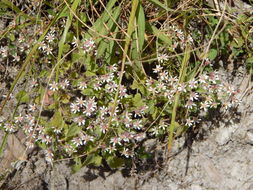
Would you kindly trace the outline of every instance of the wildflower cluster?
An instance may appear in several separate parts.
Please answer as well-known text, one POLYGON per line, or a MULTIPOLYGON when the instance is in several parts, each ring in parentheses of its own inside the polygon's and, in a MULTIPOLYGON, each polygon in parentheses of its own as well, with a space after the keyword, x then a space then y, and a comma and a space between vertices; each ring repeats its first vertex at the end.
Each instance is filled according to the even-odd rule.
POLYGON ((14 122, 5 124, 4 129, 8 132, 15 132, 18 124, 27 136, 27 147, 33 147, 35 143, 48 147, 46 158, 48 161, 52 161, 54 152, 62 151, 69 156, 73 156, 88 151, 87 147, 94 148, 104 156, 120 154, 126 158, 133 157, 136 152, 135 147, 149 136, 159 136, 167 134, 171 114, 161 109, 167 103, 167 109, 171 109, 174 101, 175 94, 180 91, 182 98, 182 104, 181 109, 187 114, 185 118, 181 118, 178 122, 182 125, 188 127, 194 127, 199 118, 197 116, 200 111, 206 112, 211 108, 215 108, 220 105, 226 108, 239 101, 235 97, 236 92, 230 85, 222 83, 217 72, 204 73, 195 78, 180 84, 177 76, 170 76, 163 66, 157 64, 152 73, 157 74, 157 79, 151 78, 147 78, 140 93, 132 94, 128 93, 135 88, 136 80, 129 88, 119 83, 118 74, 119 76, 118 66, 115 64, 110 66, 106 66, 103 73, 94 75, 88 79, 82 78, 74 80, 63 79, 58 82, 53 82, 49 84, 49 88, 53 94, 60 94, 72 101, 64 101, 64 105, 57 109, 49 122, 42 118, 35 118, 37 108, 36 104, 29 104, 29 113, 25 116, 20 115, 16 117, 14 122), (151 126, 152 121, 148 118, 158 119, 156 126, 151 126), (163 116, 159 118, 159 112, 164 112, 163 116), (118 98, 115 103, 115 95, 118 94, 118 98))
MULTIPOLYGON (((89 15, 89 7, 94 7, 88 0, 84 6, 71 2, 66 3, 42 1, 33 3, 34 7, 30 11, 26 10, 22 4, 16 3, 17 8, 24 11, 15 21, 6 16, 6 22, 0 22, 0 29, 4 30, 0 44, 0 61, 8 65, 26 60, 18 77, 22 76, 20 80, 28 81, 27 89, 22 89, 15 97, 19 100, 17 104, 27 104, 25 110, 15 112, 13 119, 0 121, 0 127, 8 133, 14 133, 22 130, 26 137, 26 146, 30 148, 38 145, 45 150, 45 157, 48 162, 52 163, 54 159, 61 157, 79 158, 83 155, 87 156, 86 163, 93 163, 100 165, 103 158, 109 164, 121 159, 140 158, 144 151, 144 141, 151 138, 163 139, 168 135, 174 104, 177 101, 176 119, 178 130, 192 128, 209 113, 210 109, 220 108, 226 110, 241 102, 237 98, 237 90, 231 85, 221 79, 218 72, 212 67, 219 59, 218 55, 226 48, 226 43, 230 43, 229 55, 224 57, 241 56, 245 48, 244 39, 234 39, 233 33, 248 34, 239 30, 237 24, 231 23, 226 26, 218 26, 223 29, 215 36, 215 45, 210 42, 210 51, 207 55, 203 55, 202 48, 212 35, 218 22, 217 18, 208 12, 207 25, 194 15, 189 14, 190 18, 195 17, 193 21, 181 22, 177 11, 171 11, 169 19, 159 18, 164 10, 151 1, 145 5, 145 1, 140 1, 136 10, 139 14, 130 14, 137 17, 129 20, 125 18, 131 11, 127 2, 126 9, 122 9, 123 4, 113 0, 105 9, 96 5, 97 14, 89 15), (189 52, 189 57, 185 72, 189 72, 189 76, 179 78, 179 73, 182 61, 189 52), (131 24, 135 27, 131 35, 125 33, 131 24), (203 56, 208 58, 200 65, 203 56), (194 24, 200 25, 201 29, 194 27, 194 24), (150 9, 153 14, 145 14, 150 9), (40 10, 35 14, 29 12, 40 10), (129 61, 125 65, 122 60, 129 61), (34 22, 38 17, 40 22, 34 22), (70 8, 72 13, 68 17, 70 8), (220 52, 219 45, 223 47, 220 52), (135 23, 130 23, 132 19, 135 23)), ((7 2, 7 12, 11 9, 7 2)), ((247 23, 245 19, 239 23, 247 23)), ((0 73, 10 74, 1 70, 0 73)), ((206 8, 202 10, 205 16, 206 8)))

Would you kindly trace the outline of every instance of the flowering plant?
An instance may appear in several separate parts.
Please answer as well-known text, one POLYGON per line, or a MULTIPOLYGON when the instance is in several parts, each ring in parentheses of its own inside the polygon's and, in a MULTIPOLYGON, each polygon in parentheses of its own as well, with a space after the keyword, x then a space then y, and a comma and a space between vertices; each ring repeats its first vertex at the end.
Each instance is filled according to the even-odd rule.
MULTIPOLYGON (((38 145, 45 150, 46 160, 51 163, 62 158, 75 158, 76 163, 100 165, 104 159, 110 167, 118 167, 133 158, 142 158, 145 151, 144 142, 151 138, 163 139, 168 136, 172 137, 179 136, 185 131, 194 127, 207 115, 209 110, 218 108, 226 110, 240 102, 237 98, 237 91, 229 84, 223 81, 218 71, 214 69, 213 63, 218 62, 218 52, 214 48, 210 49, 213 40, 210 36, 209 26, 205 26, 207 38, 211 41, 208 47, 205 41, 201 41, 200 32, 193 29, 193 25, 197 23, 190 23, 182 31, 177 23, 159 23, 145 22, 145 14, 148 10, 148 6, 138 1, 132 1, 131 16, 127 26, 123 17, 125 13, 116 0, 110 0, 102 15, 95 17, 88 21, 89 16, 79 7, 80 1, 76 0, 70 5, 66 2, 61 11, 47 10, 49 20, 51 24, 45 29, 38 23, 34 26, 37 32, 34 36, 16 32, 20 29, 18 27, 14 32, 19 38, 7 41, 17 41, 20 46, 12 52, 7 46, 0 48, 0 60, 8 60, 8 56, 17 61, 25 61, 20 73, 25 72, 25 68, 32 61, 38 61, 37 65, 31 64, 30 74, 23 77, 31 85, 16 95, 18 103, 26 105, 26 109, 15 113, 13 119, 1 121, 2 128, 8 133, 14 133, 20 130, 26 135, 26 147, 31 148, 38 145), (199 47, 194 46, 207 46, 204 55, 198 51, 199 47)), ((62 5, 55 3, 52 10, 57 10, 62 5)), ((20 79, 21 73, 14 82, 12 90, 20 79)), ((163 12, 159 9, 154 9, 158 13, 163 12)), ((41 17, 42 21, 47 18, 41 17)))

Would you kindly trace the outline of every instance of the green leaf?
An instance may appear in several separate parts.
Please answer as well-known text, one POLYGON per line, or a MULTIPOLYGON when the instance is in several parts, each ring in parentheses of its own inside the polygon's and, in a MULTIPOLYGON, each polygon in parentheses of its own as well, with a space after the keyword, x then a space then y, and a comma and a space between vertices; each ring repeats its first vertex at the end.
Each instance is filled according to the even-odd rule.
POLYGON ((76 125, 72 124, 73 125, 68 126, 67 130, 65 130, 65 137, 68 138, 76 136, 81 130, 81 128, 76 125))
POLYGON ((60 110, 57 110, 54 115, 51 121, 51 124, 52 126, 60 129, 61 128, 63 128, 65 122, 64 121, 61 113, 60 110))
POLYGON ((168 11, 173 11, 173 10, 169 8, 158 0, 147 0, 150 2, 165 10, 168 11))
POLYGON ((115 156, 111 156, 106 159, 106 160, 111 169, 119 168, 119 167, 123 166, 124 162, 125 161, 121 158, 115 156))
POLYGON ((141 94, 139 93, 138 93, 134 96, 133 100, 133 104, 136 108, 137 107, 144 105, 144 104, 142 100, 141 94))
POLYGON ((138 13, 137 17, 138 29, 138 36, 139 50, 142 51, 144 43, 145 29, 145 16, 143 8, 141 4, 139 4, 139 10, 137 11, 138 13))
POLYGON ((253 56, 249 57, 246 61, 246 63, 253 63, 253 56))
POLYGON ((83 166, 82 162, 80 157, 77 157, 74 159, 75 163, 72 167, 72 172, 75 173, 79 171, 80 171, 80 170, 83 166))
POLYGON ((85 76, 89 77, 96 76, 96 73, 90 71, 86 71, 85 74, 85 76))
POLYGON ((23 90, 19 91, 20 92, 16 95, 16 99, 21 103, 28 103, 29 101, 29 97, 28 93, 24 90, 23 90))
POLYGON ((146 25, 149 31, 150 31, 157 37, 162 41, 168 45, 170 48, 172 45, 172 38, 171 38, 166 35, 161 31, 154 26, 153 26, 147 22, 146 21, 146 25))
POLYGON ((102 157, 96 154, 89 154, 86 159, 84 163, 84 165, 89 165, 92 164, 90 165, 100 166, 102 163, 102 157))
POLYGON ((94 91, 91 89, 87 89, 89 88, 83 90, 80 92, 84 95, 89 95, 87 96, 91 95, 94 95, 94 91))
POLYGON ((208 57, 211 61, 215 59, 216 58, 218 53, 216 49, 210 49, 209 52, 208 57))

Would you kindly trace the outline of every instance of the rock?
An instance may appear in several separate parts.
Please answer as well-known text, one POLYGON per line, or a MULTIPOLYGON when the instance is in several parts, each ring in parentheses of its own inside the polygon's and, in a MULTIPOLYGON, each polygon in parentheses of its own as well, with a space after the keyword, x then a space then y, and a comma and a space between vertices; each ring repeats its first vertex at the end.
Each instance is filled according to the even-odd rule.
POLYGON ((247 144, 249 144, 253 145, 253 129, 248 129, 246 133, 245 140, 247 144))
POLYGON ((221 146, 227 144, 230 140, 232 135, 237 127, 236 125, 234 126, 233 126, 226 128, 220 128, 218 131, 218 133, 215 140, 218 144, 219 145, 221 146))
POLYGON ((196 184, 192 184, 191 186, 191 190, 202 190, 202 187, 201 186, 196 184))

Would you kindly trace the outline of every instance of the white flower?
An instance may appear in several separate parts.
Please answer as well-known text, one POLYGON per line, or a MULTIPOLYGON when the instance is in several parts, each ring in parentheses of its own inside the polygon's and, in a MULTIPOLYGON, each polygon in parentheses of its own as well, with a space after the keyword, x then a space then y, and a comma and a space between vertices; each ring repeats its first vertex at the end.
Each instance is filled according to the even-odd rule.
POLYGON ((86 114, 86 116, 90 116, 92 113, 93 112, 96 110, 97 106, 96 104, 97 104, 95 101, 95 97, 91 98, 90 98, 86 101, 85 106, 84 114, 86 114))
POLYGON ((124 87, 126 86, 120 85, 119 90, 119 98, 123 98, 127 96, 127 92, 126 94, 127 89, 124 87))
POLYGON ((77 98, 76 103, 79 107, 84 107, 85 105, 85 100, 83 100, 82 96, 81 98, 77 98))
POLYGON ((55 128, 54 128, 53 132, 56 134, 61 134, 62 130, 63 129, 55 128))
POLYGON ((96 81, 93 87, 96 91, 97 91, 101 89, 101 85, 99 81, 96 81))
POLYGON ((83 81, 81 82, 79 82, 79 89, 84 90, 86 87, 87 89, 87 83, 83 81))
POLYGON ((76 113, 80 111, 80 110, 79 106, 75 103, 71 103, 70 108, 71 108, 71 112, 76 113))
POLYGON ((68 87, 69 85, 69 80, 65 79, 64 81, 60 83, 61 88, 64 89, 68 87))
POLYGON ((186 85, 182 83, 179 83, 177 89, 179 92, 186 92, 186 85))
POLYGON ((4 129, 8 132, 12 133, 16 131, 16 128, 13 124, 7 123, 4 125, 4 129))
POLYGON ((204 84, 207 83, 208 77, 206 74, 203 74, 199 76, 199 82, 204 84))
POLYGON ((188 82, 188 87, 191 89, 197 88, 197 81, 193 80, 192 80, 188 82))
POLYGON ((51 49, 53 48, 49 46, 49 45, 47 45, 44 50, 44 53, 48 54, 46 55, 52 54, 53 49, 51 49))
POLYGON ((192 101, 200 99, 199 98, 199 94, 195 92, 191 92, 190 94, 190 98, 188 98, 192 101))
POLYGON ((146 134, 144 133, 139 133, 135 135, 135 140, 137 141, 141 141, 146 138, 146 134))
POLYGON ((138 119, 139 120, 134 120, 133 124, 132 124, 134 129, 140 130, 143 126, 142 123, 142 121, 138 119))
POLYGON ((53 41, 55 38, 55 34, 53 32, 49 32, 46 36, 45 39, 46 37, 46 39, 49 43, 53 41))
POLYGON ((167 81, 169 79, 168 76, 168 72, 166 71, 162 71, 164 72, 159 73, 159 80, 163 80, 167 81))
POLYGON ((30 125, 34 125, 35 119, 35 117, 30 114, 26 115, 26 120, 30 125))
POLYGON ((168 61, 169 57, 167 54, 161 54, 159 53, 157 57, 157 59, 159 63, 163 63, 164 61, 168 61))
POLYGON ((112 93, 112 92, 117 91, 118 85, 113 81, 109 82, 106 86, 106 91, 112 93))
POLYGON ((191 109, 194 107, 196 107, 196 105, 193 101, 189 100, 188 100, 185 106, 186 108, 191 109))
POLYGON ((49 150, 44 150, 45 156, 45 160, 51 164, 52 164, 54 155, 52 152, 52 150, 48 149, 49 150))
POLYGON ((50 136, 42 134, 42 135, 39 136, 39 138, 43 143, 48 144, 52 142, 52 138, 50 136))
POLYGON ((85 125, 85 118, 81 116, 74 118, 74 122, 78 123, 79 126, 85 125))
POLYGON ((161 92, 167 89, 166 88, 166 87, 163 82, 159 82, 156 87, 157 91, 157 92, 161 92))
POLYGON ((131 152, 128 148, 124 148, 122 152, 121 153, 122 155, 126 157, 126 158, 133 157, 133 152, 131 152))
POLYGON ((160 73, 162 71, 163 67, 162 68, 159 64, 155 66, 157 67, 154 69, 153 70, 154 73, 160 73))
POLYGON ((74 36, 73 42, 71 44, 75 47, 77 47, 79 42, 79 40, 74 36))
POLYGON ((202 101, 201 104, 200 109, 204 109, 202 110, 207 111, 210 106, 210 104, 206 101, 203 103, 202 101))
POLYGON ((109 113, 109 109, 107 107, 103 106, 99 108, 100 110, 100 114, 102 119, 105 118, 103 117, 109 113))
POLYGON ((19 116, 15 117, 15 123, 22 123, 24 119, 23 115, 22 117, 21 115, 21 113, 19 116))
POLYGON ((116 64, 112 64, 114 65, 110 65, 108 68, 111 74, 111 72, 116 72, 118 69, 116 64))
POLYGON ((58 89, 58 83, 56 83, 55 81, 48 86, 50 86, 50 90, 55 91, 59 90, 58 89))
POLYGON ((77 146, 77 147, 83 145, 83 140, 79 137, 77 137, 72 140, 73 144, 77 146))
POLYGON ((84 53, 88 53, 94 50, 96 46, 95 47, 95 42, 91 39, 86 39, 83 43, 82 48, 84 51, 84 53))
POLYGON ((107 123, 101 123, 100 126, 100 131, 104 134, 108 131, 109 127, 107 123))
POLYGON ((121 143, 121 139, 118 137, 113 137, 110 139, 110 143, 114 144, 112 145, 114 146, 118 144, 119 145, 123 145, 121 143))
POLYGON ((30 84, 33 89, 35 87, 38 86, 37 80, 33 79, 32 78, 31 84, 30 84))
POLYGON ((193 126, 194 124, 194 120, 193 120, 189 118, 187 118, 186 121, 185 125, 189 127, 193 126))
POLYGON ((37 111, 36 110, 36 105, 34 104, 30 104, 29 107, 28 111, 29 110, 31 112, 37 111))
POLYGON ((38 49, 43 51, 47 49, 47 46, 44 41, 43 41, 39 43, 39 45, 38 49))

